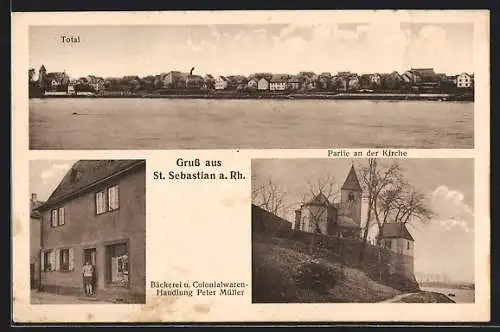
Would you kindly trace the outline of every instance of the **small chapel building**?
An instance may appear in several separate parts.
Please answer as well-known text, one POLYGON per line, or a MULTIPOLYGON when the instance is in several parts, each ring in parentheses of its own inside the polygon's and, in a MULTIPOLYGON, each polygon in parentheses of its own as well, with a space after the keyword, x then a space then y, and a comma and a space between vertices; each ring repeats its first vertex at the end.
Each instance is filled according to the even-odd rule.
POLYGON ((345 238, 359 238, 361 227, 361 202, 362 190, 354 166, 352 166, 341 189, 341 195, 340 202, 336 203, 332 202, 321 192, 316 195, 309 201, 301 205, 299 209, 295 210, 295 221, 294 228, 297 230, 314 233, 313 232, 345 238))

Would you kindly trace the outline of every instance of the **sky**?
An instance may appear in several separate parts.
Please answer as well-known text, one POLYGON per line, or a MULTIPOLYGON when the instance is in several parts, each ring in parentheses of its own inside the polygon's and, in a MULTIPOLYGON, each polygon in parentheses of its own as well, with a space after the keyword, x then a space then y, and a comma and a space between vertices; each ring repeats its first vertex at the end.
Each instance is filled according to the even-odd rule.
POLYGON ((64 176, 77 160, 30 160, 30 189, 31 193, 36 193, 39 201, 46 201, 55 189, 64 176))
MULTIPOLYGON (((445 274, 455 281, 474 281, 474 168, 473 159, 398 159, 404 175, 417 190, 426 195, 434 215, 430 223, 413 222, 407 227, 415 240, 415 272, 423 274, 445 274)), ((254 188, 270 180, 277 184, 285 194, 284 203, 288 208, 283 216, 290 221, 294 220, 294 210, 299 207, 305 193, 310 192, 308 183, 316 184, 319 179, 333 178, 337 189, 343 184, 353 162, 346 159, 257 159, 252 161, 252 180, 254 188)), ((367 160, 356 159, 354 163, 355 169, 366 164, 367 160)), ((366 219, 366 202, 362 206, 362 224, 366 219)), ((383 161, 389 163, 393 161, 388 159, 383 161)))
POLYGON ((76 78, 91 74, 104 77, 121 77, 127 75, 153 75, 172 70, 188 71, 195 66, 194 73, 202 75, 209 73, 215 75, 243 74, 248 75, 255 72, 296 73, 300 71, 329 72, 334 73, 347 70, 359 73, 404 71, 412 67, 433 67, 438 72, 457 74, 464 72, 473 72, 473 23, 441 23, 431 24, 390 22, 384 23, 319 23, 315 25, 287 24, 193 25, 135 26, 31 26, 29 39, 30 67, 38 70, 43 63, 48 71, 65 71, 72 77, 76 78), (61 36, 80 36, 80 44, 63 44, 61 36))

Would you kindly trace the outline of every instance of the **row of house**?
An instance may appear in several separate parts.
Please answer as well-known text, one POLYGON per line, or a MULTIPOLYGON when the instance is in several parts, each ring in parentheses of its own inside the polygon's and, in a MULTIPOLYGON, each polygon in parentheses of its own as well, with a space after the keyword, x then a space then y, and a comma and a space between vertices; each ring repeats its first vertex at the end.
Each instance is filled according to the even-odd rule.
POLYGON ((268 91, 324 90, 341 91, 374 90, 397 90, 403 88, 417 88, 421 91, 437 89, 445 87, 465 89, 474 87, 474 75, 465 72, 458 75, 447 75, 443 73, 436 73, 433 68, 412 68, 401 74, 396 71, 389 73, 379 73, 359 74, 347 71, 339 72, 334 75, 328 72, 317 74, 310 72, 301 72, 295 75, 264 73, 256 73, 249 76, 237 75, 220 75, 215 77, 209 74, 202 76, 193 74, 193 68, 190 72, 172 71, 155 75, 151 75, 141 78, 137 76, 126 76, 119 78, 104 78, 91 75, 77 79, 70 79, 66 72, 47 73, 43 64, 39 71, 39 87, 50 87, 53 91, 66 86, 69 92, 74 92, 74 86, 90 86, 92 90, 97 92, 105 90, 117 91, 130 90, 135 91, 143 89, 149 90, 172 89, 215 90, 245 90, 268 91))

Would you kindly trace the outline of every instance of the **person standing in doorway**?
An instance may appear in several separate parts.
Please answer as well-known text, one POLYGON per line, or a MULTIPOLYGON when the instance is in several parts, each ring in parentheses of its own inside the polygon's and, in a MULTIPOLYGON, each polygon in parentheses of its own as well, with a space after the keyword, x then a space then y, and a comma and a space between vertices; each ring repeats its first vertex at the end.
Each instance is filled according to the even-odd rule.
POLYGON ((86 295, 88 296, 92 295, 93 291, 92 287, 93 279, 93 268, 91 264, 90 264, 87 260, 82 268, 83 276, 83 281, 86 295))

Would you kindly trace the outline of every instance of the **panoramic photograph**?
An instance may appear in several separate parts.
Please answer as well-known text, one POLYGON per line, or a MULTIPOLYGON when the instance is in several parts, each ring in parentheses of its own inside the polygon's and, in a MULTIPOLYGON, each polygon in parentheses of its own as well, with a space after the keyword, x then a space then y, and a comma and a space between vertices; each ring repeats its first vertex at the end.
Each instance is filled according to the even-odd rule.
POLYGON ((115 303, 145 303, 146 272, 145 187, 145 160, 126 159, 124 160, 30 160, 30 188, 32 192, 30 202, 30 282, 32 304, 92 304, 115 303))
POLYGON ((389 21, 384 23, 251 24, 80 26, 29 26, 29 145, 30 149, 242 149, 329 148, 333 146, 348 148, 474 148, 474 102, 473 23, 402 23, 389 21))
POLYGON ((375 303, 382 302, 405 303, 475 303, 474 226, 474 159, 393 159, 256 159, 252 160, 252 303, 375 303))

